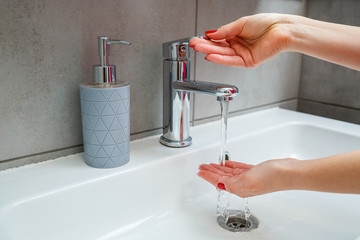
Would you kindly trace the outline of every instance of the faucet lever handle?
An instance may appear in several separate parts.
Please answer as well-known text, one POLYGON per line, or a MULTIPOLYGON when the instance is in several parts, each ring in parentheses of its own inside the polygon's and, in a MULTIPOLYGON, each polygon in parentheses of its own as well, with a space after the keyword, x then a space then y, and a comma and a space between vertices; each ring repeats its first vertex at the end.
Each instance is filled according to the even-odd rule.
POLYGON ((206 37, 202 36, 192 36, 194 37, 190 37, 176 40, 172 41, 166 42, 162 44, 163 54, 164 59, 177 61, 181 61, 188 60, 189 57, 190 59, 189 41, 193 38, 199 38, 206 39, 206 37))
POLYGON ((163 43, 162 45, 163 51, 163 55, 164 59, 170 60, 179 61, 187 60, 190 56, 190 50, 188 45, 190 40, 193 37, 188 37, 190 38, 185 38, 172 41, 163 43))

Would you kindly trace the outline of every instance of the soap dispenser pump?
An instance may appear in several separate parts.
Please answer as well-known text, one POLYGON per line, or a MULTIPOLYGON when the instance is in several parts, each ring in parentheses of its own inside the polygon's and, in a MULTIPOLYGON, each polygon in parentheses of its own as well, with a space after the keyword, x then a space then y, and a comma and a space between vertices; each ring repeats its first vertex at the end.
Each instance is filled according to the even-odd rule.
POLYGON ((98 38, 98 48, 100 60, 100 65, 93 65, 93 80, 86 82, 80 84, 80 93, 84 151, 84 159, 87 165, 97 168, 112 168, 121 166, 129 162, 130 151, 130 84, 116 81, 115 65, 108 65, 108 57, 110 53, 110 45, 117 44, 130 45, 129 42, 121 40, 112 40, 108 37, 102 36, 98 38))

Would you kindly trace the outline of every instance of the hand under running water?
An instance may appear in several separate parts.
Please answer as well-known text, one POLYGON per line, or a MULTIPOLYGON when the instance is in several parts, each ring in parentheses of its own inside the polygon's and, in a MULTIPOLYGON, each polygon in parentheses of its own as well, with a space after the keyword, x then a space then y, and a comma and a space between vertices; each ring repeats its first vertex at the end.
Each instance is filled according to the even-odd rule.
POLYGON ((309 160, 299 160, 291 158, 270 160, 261 163, 257 165, 251 165, 238 162, 226 161, 224 167, 217 164, 204 164, 200 165, 198 175, 215 186, 244 198, 283 190, 308 190, 328 192, 347 193, 360 193, 360 150, 345 153, 327 157, 309 160))

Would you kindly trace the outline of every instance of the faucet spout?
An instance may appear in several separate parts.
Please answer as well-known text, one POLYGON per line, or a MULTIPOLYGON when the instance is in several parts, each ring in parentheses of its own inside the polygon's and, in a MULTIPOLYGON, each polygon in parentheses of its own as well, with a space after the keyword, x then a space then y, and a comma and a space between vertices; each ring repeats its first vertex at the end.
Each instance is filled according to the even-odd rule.
POLYGON ((186 91, 194 93, 200 93, 210 95, 217 97, 218 100, 222 100, 229 101, 233 99, 238 93, 238 89, 236 86, 232 85, 225 84, 200 81, 196 81, 185 82, 177 81, 172 83, 172 87, 177 90, 180 91, 186 91))

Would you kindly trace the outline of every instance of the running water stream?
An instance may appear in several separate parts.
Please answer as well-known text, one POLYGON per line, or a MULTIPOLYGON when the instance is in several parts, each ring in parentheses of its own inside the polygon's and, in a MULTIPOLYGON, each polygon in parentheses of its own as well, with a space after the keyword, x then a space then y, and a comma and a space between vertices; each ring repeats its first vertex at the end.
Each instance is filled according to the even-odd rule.
MULTIPOLYGON (((220 100, 221 112, 221 143, 220 148, 219 165, 224 166, 225 166, 225 162, 227 131, 227 125, 228 111, 229 101, 226 101, 220 100)), ((228 211, 229 203, 229 193, 226 191, 219 189, 218 190, 217 215, 218 217, 222 217, 226 220, 224 221, 227 222, 229 215, 228 211)))
MULTIPOLYGON (((219 165, 225 166, 226 157, 227 151, 226 152, 227 129, 228 111, 229 101, 224 100, 220 100, 221 112, 221 143, 220 150, 219 165)), ((219 189, 218 190, 217 215, 217 218, 223 219, 224 223, 227 224, 230 216, 233 211, 229 209, 230 194, 226 191, 219 189)), ((244 228, 250 228, 249 216, 250 218, 250 211, 248 205, 248 199, 244 197, 245 205, 244 218, 246 222, 244 228)))

